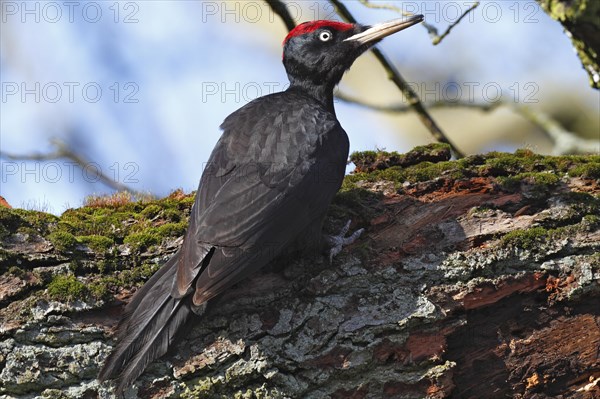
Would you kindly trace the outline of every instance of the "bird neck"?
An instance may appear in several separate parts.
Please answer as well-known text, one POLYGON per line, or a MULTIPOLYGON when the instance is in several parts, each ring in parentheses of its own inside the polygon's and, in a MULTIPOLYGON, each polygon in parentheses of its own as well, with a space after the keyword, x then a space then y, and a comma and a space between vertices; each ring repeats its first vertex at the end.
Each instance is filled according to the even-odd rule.
POLYGON ((290 77, 290 87, 289 89, 301 91, 307 94, 323 104, 327 109, 334 113, 333 96, 333 91, 335 84, 325 83, 320 84, 309 80, 301 80, 290 77))

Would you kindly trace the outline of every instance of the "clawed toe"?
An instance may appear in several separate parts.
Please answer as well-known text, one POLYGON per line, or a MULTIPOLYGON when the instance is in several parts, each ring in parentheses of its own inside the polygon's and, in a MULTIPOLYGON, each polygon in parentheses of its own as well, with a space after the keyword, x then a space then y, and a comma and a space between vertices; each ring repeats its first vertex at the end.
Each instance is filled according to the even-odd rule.
POLYGON ((329 253, 329 257, 330 263, 332 262, 334 257, 342 251, 343 247, 351 244, 355 242, 361 235, 364 231, 364 228, 360 228, 347 237, 346 236, 350 228, 351 220, 350 219, 340 231, 338 235, 330 236, 326 236, 326 241, 330 246, 329 253))

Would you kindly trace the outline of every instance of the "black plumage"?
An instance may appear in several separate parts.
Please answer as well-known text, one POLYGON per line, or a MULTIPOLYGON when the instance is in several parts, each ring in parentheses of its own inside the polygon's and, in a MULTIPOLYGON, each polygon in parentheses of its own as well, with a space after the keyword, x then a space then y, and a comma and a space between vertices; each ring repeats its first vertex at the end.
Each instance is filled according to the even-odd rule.
POLYGON ((336 118, 333 103, 333 89, 356 58, 373 44, 385 36, 421 21, 422 17, 418 16, 404 21, 396 21, 371 27, 328 21, 316 21, 299 25, 284 40, 284 62, 291 84, 288 90, 256 99, 228 116, 221 126, 223 133, 212 153, 200 181, 183 246, 135 295, 126 308, 117 333, 117 345, 106 361, 99 375, 99 380, 116 379, 119 393, 143 372, 149 362, 165 353, 179 328, 195 313, 202 314, 206 302, 265 265, 296 240, 321 225, 328 207, 342 182, 349 150, 348 137, 336 118))

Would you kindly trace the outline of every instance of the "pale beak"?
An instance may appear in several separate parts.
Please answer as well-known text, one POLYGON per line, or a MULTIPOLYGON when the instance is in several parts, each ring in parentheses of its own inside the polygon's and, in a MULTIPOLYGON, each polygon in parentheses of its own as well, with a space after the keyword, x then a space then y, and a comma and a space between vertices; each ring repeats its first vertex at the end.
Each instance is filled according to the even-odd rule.
POLYGON ((374 25, 362 32, 354 35, 344 40, 345 41, 353 41, 362 44, 367 44, 381 39, 387 36, 407 28, 423 21, 425 16, 419 14, 412 16, 407 19, 398 19, 374 25))

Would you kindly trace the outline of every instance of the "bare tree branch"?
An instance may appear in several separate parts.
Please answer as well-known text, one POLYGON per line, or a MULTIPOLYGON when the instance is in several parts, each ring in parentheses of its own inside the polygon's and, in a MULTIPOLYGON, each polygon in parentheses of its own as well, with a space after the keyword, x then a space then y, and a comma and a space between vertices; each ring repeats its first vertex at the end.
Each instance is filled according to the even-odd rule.
MULTIPOLYGON (((63 142, 57 139, 51 139, 50 142, 56 149, 55 151, 45 154, 40 153, 28 154, 12 154, 4 151, 0 151, 0 158, 4 158, 12 160, 31 161, 48 161, 65 158, 71 160, 77 164, 80 168, 85 169, 92 163, 71 149, 63 142)), ((109 177, 97 168, 94 168, 89 172, 94 174, 102 183, 111 188, 120 191, 125 191, 135 195, 141 195, 144 194, 127 186, 109 177)))
MULTIPOLYGON (((435 35, 433 35, 432 39, 432 43, 435 45, 439 44, 451 31, 465 16, 479 6, 480 3, 477 1, 461 15, 458 19, 448 26, 446 30, 443 34, 438 36, 437 33, 437 28, 435 31, 435 35)), ((431 31, 430 34, 431 36, 431 31)))
POLYGON ((280 0, 265 0, 266 2, 275 13, 280 16, 286 27, 290 32, 296 25, 296 24, 287 7, 285 3, 280 0))
MULTIPOLYGON (((369 103, 359 98, 353 97, 341 92, 336 92, 336 98, 342 101, 355 104, 363 107, 382 112, 399 113, 403 113, 413 111, 411 106, 403 104, 381 105, 369 103)), ((470 108, 485 111, 492 111, 504 104, 499 101, 491 103, 487 103, 458 101, 447 101, 441 100, 425 104, 429 109, 440 108, 470 108)))
MULTIPOLYGON (((436 140, 450 145, 454 154, 458 159, 465 155, 452 143, 426 110, 417 94, 400 74, 398 70, 393 66, 385 56, 377 47, 373 47, 372 50, 374 54, 386 71, 389 79, 393 81, 400 90, 407 100, 409 105, 414 109, 422 122, 436 140)), ((352 23, 356 23, 356 20, 341 1, 337 0, 330 0, 336 9, 338 14, 346 21, 352 23)))
MULTIPOLYGON (((429 34, 432 39, 432 44, 435 45, 439 44, 463 18, 480 5, 479 1, 475 1, 473 5, 466 10, 458 19, 448 26, 445 32, 440 35, 438 29, 425 21, 421 25, 426 28, 429 34)), ((400 7, 388 4, 374 4, 367 0, 359 0, 363 5, 369 8, 376 9, 382 9, 394 11, 404 16, 409 16, 414 15, 405 11, 400 7)))
MULTIPOLYGON (((559 155, 578 153, 579 154, 600 153, 600 140, 584 139, 565 129, 556 121, 546 114, 540 111, 527 107, 499 101, 491 103, 468 102, 460 101, 453 102, 445 101, 437 101, 427 104, 428 109, 445 108, 465 108, 474 109, 486 112, 490 112, 500 107, 507 107, 517 114, 534 124, 552 141, 553 147, 552 154, 559 155)), ((358 98, 352 97, 340 92, 335 95, 340 100, 374 110, 382 112, 401 113, 412 111, 412 107, 404 104, 386 105, 379 105, 366 102, 358 98)))
POLYGON ((511 109, 540 128, 550 139, 553 143, 553 155, 560 155, 578 153, 600 153, 600 140, 584 139, 565 129, 556 121, 546 114, 540 111, 524 106, 510 105, 511 109))

